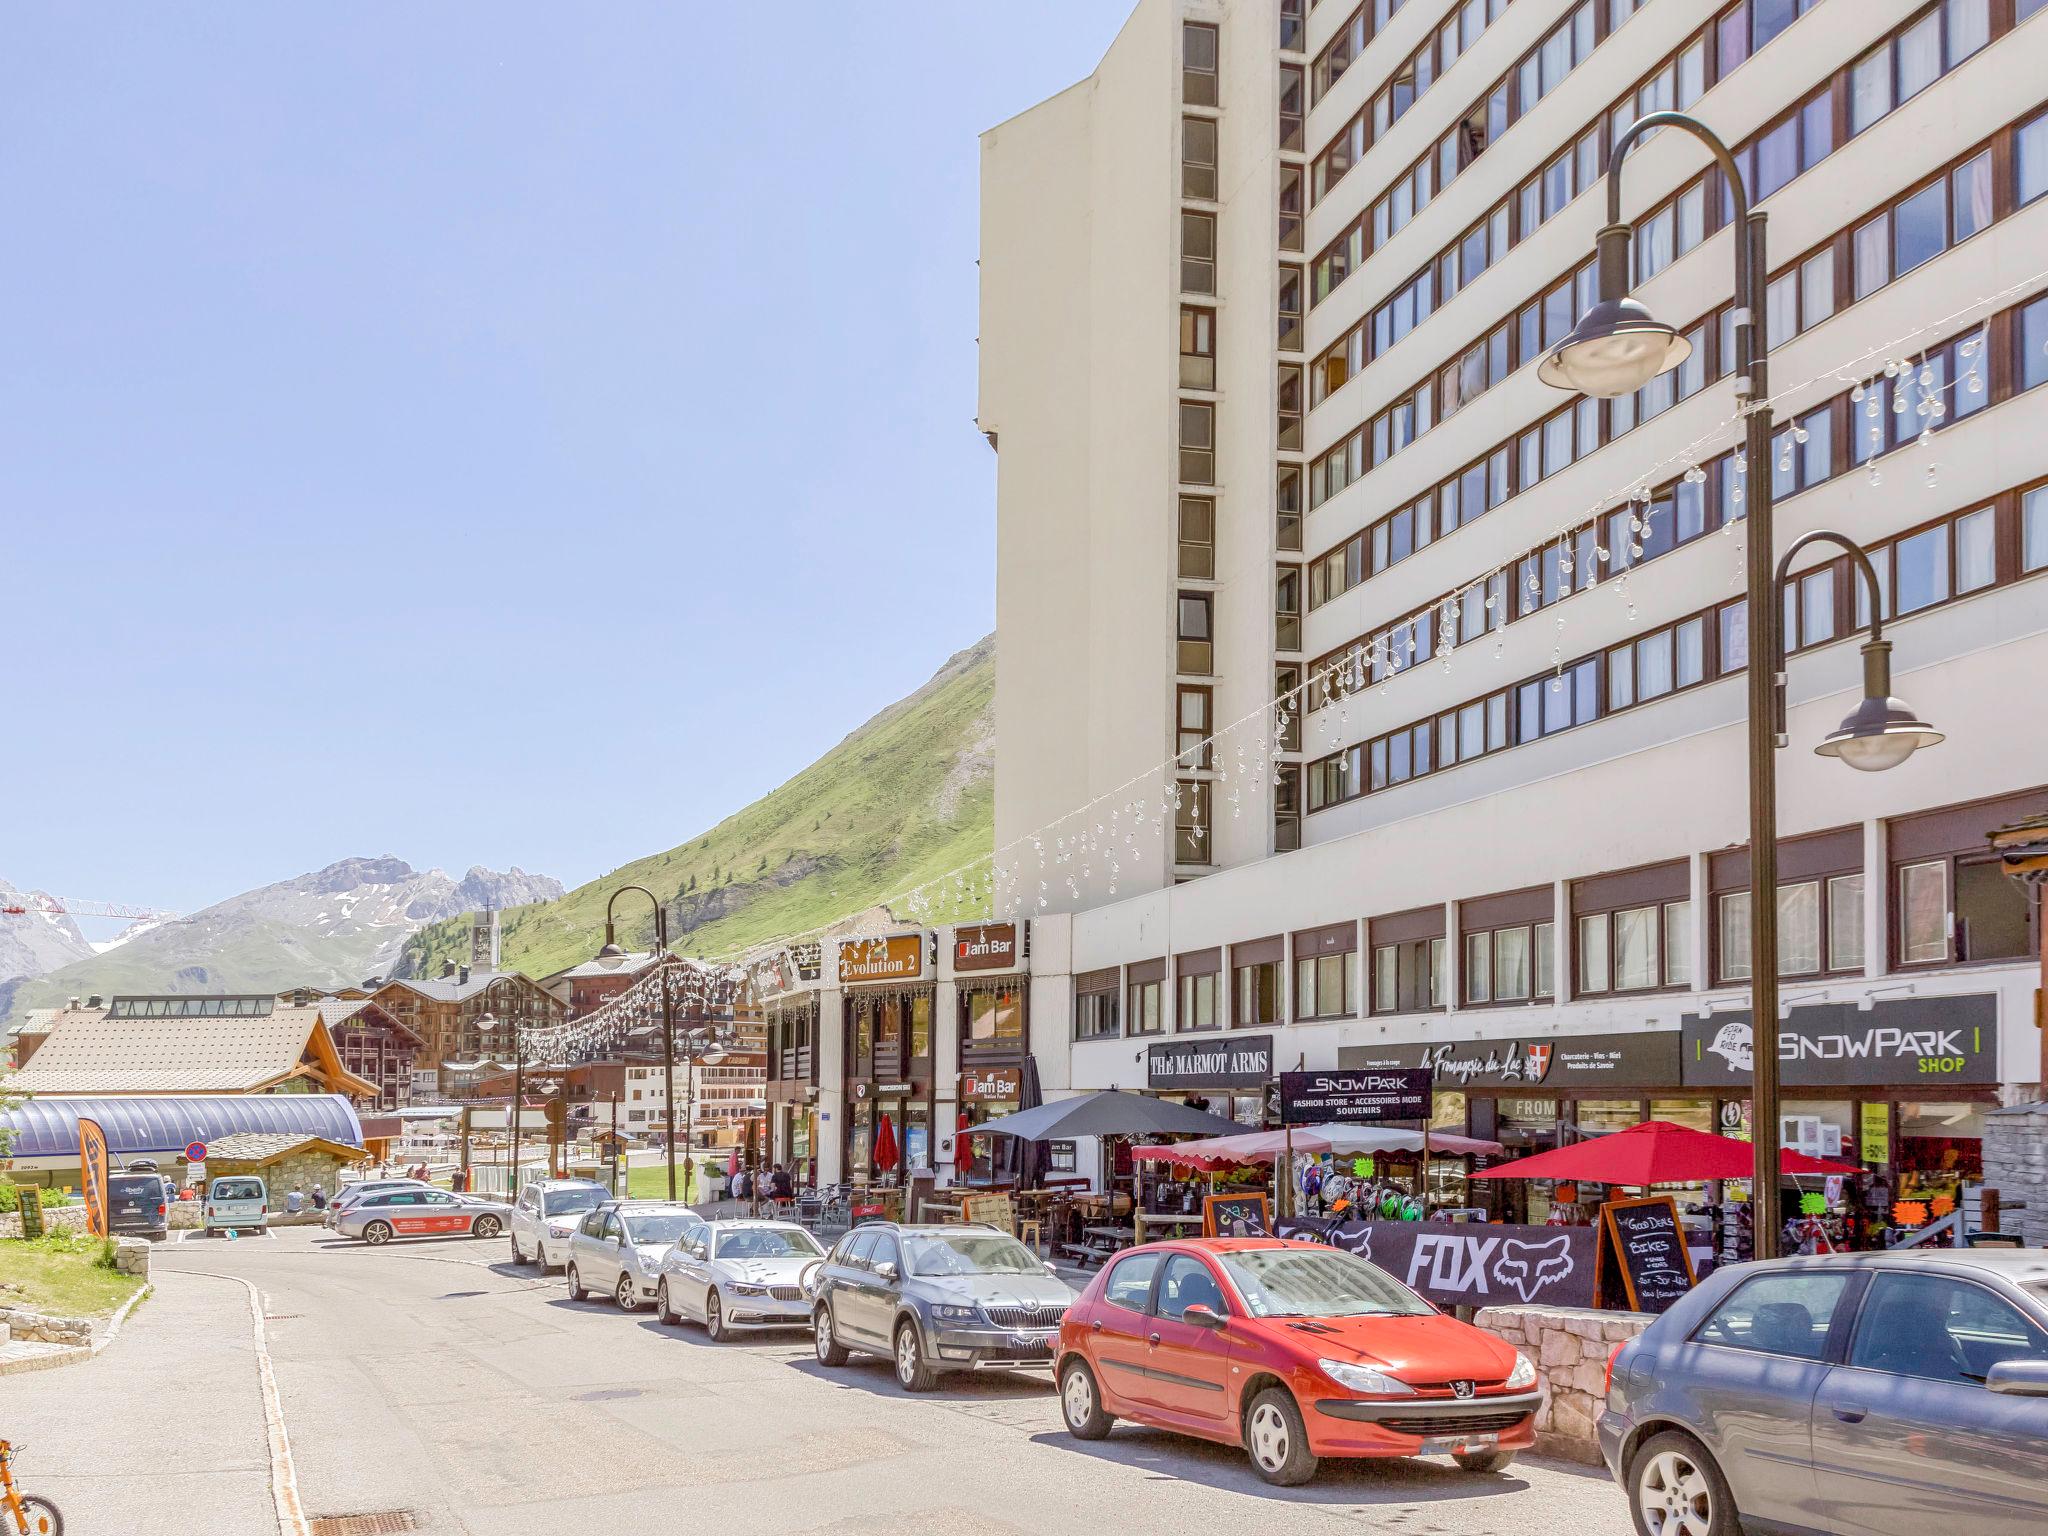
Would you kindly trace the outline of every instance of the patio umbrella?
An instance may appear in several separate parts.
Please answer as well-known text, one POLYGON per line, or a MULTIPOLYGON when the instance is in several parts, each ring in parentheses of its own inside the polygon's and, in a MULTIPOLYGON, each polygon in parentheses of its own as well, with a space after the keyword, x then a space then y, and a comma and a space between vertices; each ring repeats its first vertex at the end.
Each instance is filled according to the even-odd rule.
POLYGON ((1185 1133, 1215 1136, 1242 1131, 1240 1123, 1171 1101, 1111 1090, 1104 1090, 989 1119, 969 1127, 966 1133, 1004 1135, 1032 1142, 1088 1136, 1119 1136, 1185 1133))
MULTIPOLYGON (((1754 1152, 1751 1142, 1705 1133, 1667 1121, 1647 1121, 1621 1132, 1509 1162, 1473 1174, 1474 1179, 1497 1178, 1563 1179, 1632 1186, 1694 1183, 1709 1180, 1750 1178, 1754 1172, 1754 1152)), ((1848 1175, 1862 1171, 1854 1165, 1822 1160, 1785 1148, 1781 1153, 1781 1172, 1792 1175, 1848 1175)))
POLYGON ((1136 1159, 1166 1162, 1206 1170, 1248 1163, 1269 1163, 1289 1151, 1312 1154, 1369 1155, 1385 1152, 1413 1152, 1421 1149, 1424 1137, 1417 1131, 1330 1124, 1259 1131, 1193 1140, 1170 1146, 1154 1145, 1133 1147, 1130 1154, 1136 1159))
POLYGON ((874 1167, 885 1173, 894 1170, 899 1160, 899 1151, 892 1120, 884 1114, 878 1118, 872 1157, 874 1167))

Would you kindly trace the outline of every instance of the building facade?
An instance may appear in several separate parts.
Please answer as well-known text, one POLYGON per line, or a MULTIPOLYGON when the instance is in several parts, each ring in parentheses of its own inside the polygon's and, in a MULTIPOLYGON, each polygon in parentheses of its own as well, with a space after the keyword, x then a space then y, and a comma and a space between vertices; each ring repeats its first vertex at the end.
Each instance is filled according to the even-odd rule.
POLYGON ((371 1000, 422 1042, 416 1062, 415 1095, 457 1098, 475 1097, 485 1064, 510 1055, 512 1033, 502 1025, 487 1034, 478 1027, 484 1014, 527 1030, 562 1024, 567 1016, 567 1003, 522 973, 476 971, 450 963, 439 978, 396 979, 382 983, 371 993, 371 1000), (509 978, 510 986, 492 986, 500 976, 509 978))
POLYGON ((1653 1115, 1738 1127, 1748 1054, 1745 482, 1771 474, 1780 544, 1831 527, 1871 549, 1896 684, 1948 738, 1889 772, 1860 774, 1811 750, 1857 703, 1867 597, 1847 559, 1813 550, 1785 596, 1789 747, 1778 755, 1786 1138, 1908 1174, 1929 1159, 1968 1166, 1986 1107, 2041 1096, 2039 895, 2001 872, 1987 838, 2048 808, 2048 729, 2015 685, 2048 667, 2048 100, 2043 0, 1322 0, 1314 5, 1143 0, 1093 77, 984 136, 981 422, 999 457, 997 846, 1019 846, 1006 908, 1033 914, 1032 1018, 1050 1093, 1115 1085, 1245 1096, 1249 1067, 1436 1064, 1443 1119, 1526 1146, 1653 1115), (1659 108, 1691 111, 1727 140, 1769 225, 1768 326, 1780 432, 1768 466, 1740 462, 1725 187, 1696 139, 1664 131, 1629 154, 1622 215, 1635 228, 1635 295, 1693 343, 1685 365, 1620 401, 1566 397, 1535 370, 1589 302, 1614 134, 1659 108))

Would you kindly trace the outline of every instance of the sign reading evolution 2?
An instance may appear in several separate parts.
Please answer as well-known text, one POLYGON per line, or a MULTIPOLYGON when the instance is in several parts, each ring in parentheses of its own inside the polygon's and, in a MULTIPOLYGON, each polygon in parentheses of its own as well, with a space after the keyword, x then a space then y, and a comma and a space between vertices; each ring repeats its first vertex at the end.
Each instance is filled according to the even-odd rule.
POLYGON ((842 984, 877 981, 922 979, 925 974, 927 947, 925 934, 913 932, 900 934, 843 940, 839 944, 839 978, 842 984))
POLYGON ((1349 1070, 1432 1069, 1439 1084, 1461 1088, 1509 1087, 1534 1088, 1670 1088, 1679 1082, 1680 1034, 1674 1030, 1647 1031, 1575 1036, 1545 1036, 1458 1042, 1339 1047, 1339 1067, 1349 1070))
MULTIPOLYGON (((1780 1080, 1787 1086, 1995 1085, 1999 1082, 1996 995, 1879 1000, 1866 1012, 1849 1003, 1792 1007, 1779 1026, 1780 1080)), ((1741 1086, 1750 1083, 1754 1061, 1754 1033, 1748 1011, 1688 1017, 1683 1021, 1683 1087, 1741 1086)))
POLYGON ((1262 1089, 1273 1075, 1272 1036, 1264 1035, 1243 1038, 1168 1042, 1150 1045, 1147 1056, 1147 1083, 1152 1089, 1262 1089))

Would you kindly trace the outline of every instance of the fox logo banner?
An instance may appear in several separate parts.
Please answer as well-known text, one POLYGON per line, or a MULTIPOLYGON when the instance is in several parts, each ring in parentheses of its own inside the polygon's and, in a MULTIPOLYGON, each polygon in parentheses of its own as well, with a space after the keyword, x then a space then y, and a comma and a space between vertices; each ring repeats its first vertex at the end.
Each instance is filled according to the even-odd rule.
POLYGON ((1443 1222, 1334 1223, 1303 1218, 1281 1223, 1278 1235, 1326 1242, 1366 1258, 1440 1306, 1534 1304, 1585 1308, 1593 1304, 1599 1257, 1599 1229, 1591 1227, 1562 1228, 1443 1222))
POLYGON ((79 1122, 82 1194, 91 1235, 103 1238, 109 1235, 107 1203, 107 1148, 105 1136, 100 1126, 93 1120, 81 1118, 79 1122))

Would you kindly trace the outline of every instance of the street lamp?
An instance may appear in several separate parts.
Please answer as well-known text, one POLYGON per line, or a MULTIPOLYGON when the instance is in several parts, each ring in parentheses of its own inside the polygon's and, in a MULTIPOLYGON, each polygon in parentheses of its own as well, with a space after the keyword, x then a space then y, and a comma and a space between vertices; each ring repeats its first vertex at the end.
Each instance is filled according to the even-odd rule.
POLYGON ((1859 546, 1837 534, 1815 533, 1800 539, 1774 571, 1770 451, 1774 422, 1768 391, 1768 343, 1760 315, 1767 274, 1765 213, 1751 209, 1740 169, 1722 139, 1689 114, 1660 110, 1639 119, 1615 137, 1607 167, 1607 222, 1596 238, 1598 299, 1539 367, 1539 378, 1558 388, 1601 398, 1624 396, 1687 360, 1691 343, 1628 296, 1632 230, 1621 214, 1621 170, 1624 155, 1646 133, 1665 126, 1682 130, 1704 143, 1719 166, 1733 205, 1735 392, 1745 418, 1744 461, 1747 493, 1747 616, 1750 658, 1747 673, 1751 893, 1750 901, 1753 1163, 1751 1202, 1753 1250, 1757 1259, 1776 1257, 1779 1242, 1779 1050, 1776 769, 1773 746, 1784 746, 1784 652, 1778 593, 1793 555, 1815 540, 1828 539, 1848 549, 1871 588, 1872 638, 1863 648, 1866 698, 1816 750, 1868 772, 1888 768, 1943 738, 1890 693, 1890 644, 1881 637, 1880 600, 1873 567, 1859 546))
POLYGON ((673 1011, 669 985, 665 907, 658 897, 644 886, 626 885, 613 892, 607 903, 605 926, 605 942, 598 954, 598 959, 624 959, 627 952, 617 944, 613 912, 617 899, 628 892, 638 892, 648 897, 654 909, 656 966, 660 983, 663 1037, 664 1111, 669 1121, 666 1143, 668 1200, 677 1200, 677 1181, 674 1130, 673 1072, 675 1048, 673 1011))
POLYGON ((482 992, 484 1011, 476 1021, 480 1035, 490 1036, 502 1025, 508 1030, 512 1046, 515 1081, 511 1104, 510 1126, 511 1132, 511 1163, 508 1178, 508 1193, 516 1199, 519 1193, 517 1188, 519 1161, 520 1124, 523 1095, 523 1065, 526 1048, 518 1020, 512 1016, 500 1021, 489 1010, 490 995, 501 984, 518 988, 513 976, 500 974, 491 978, 482 992))

